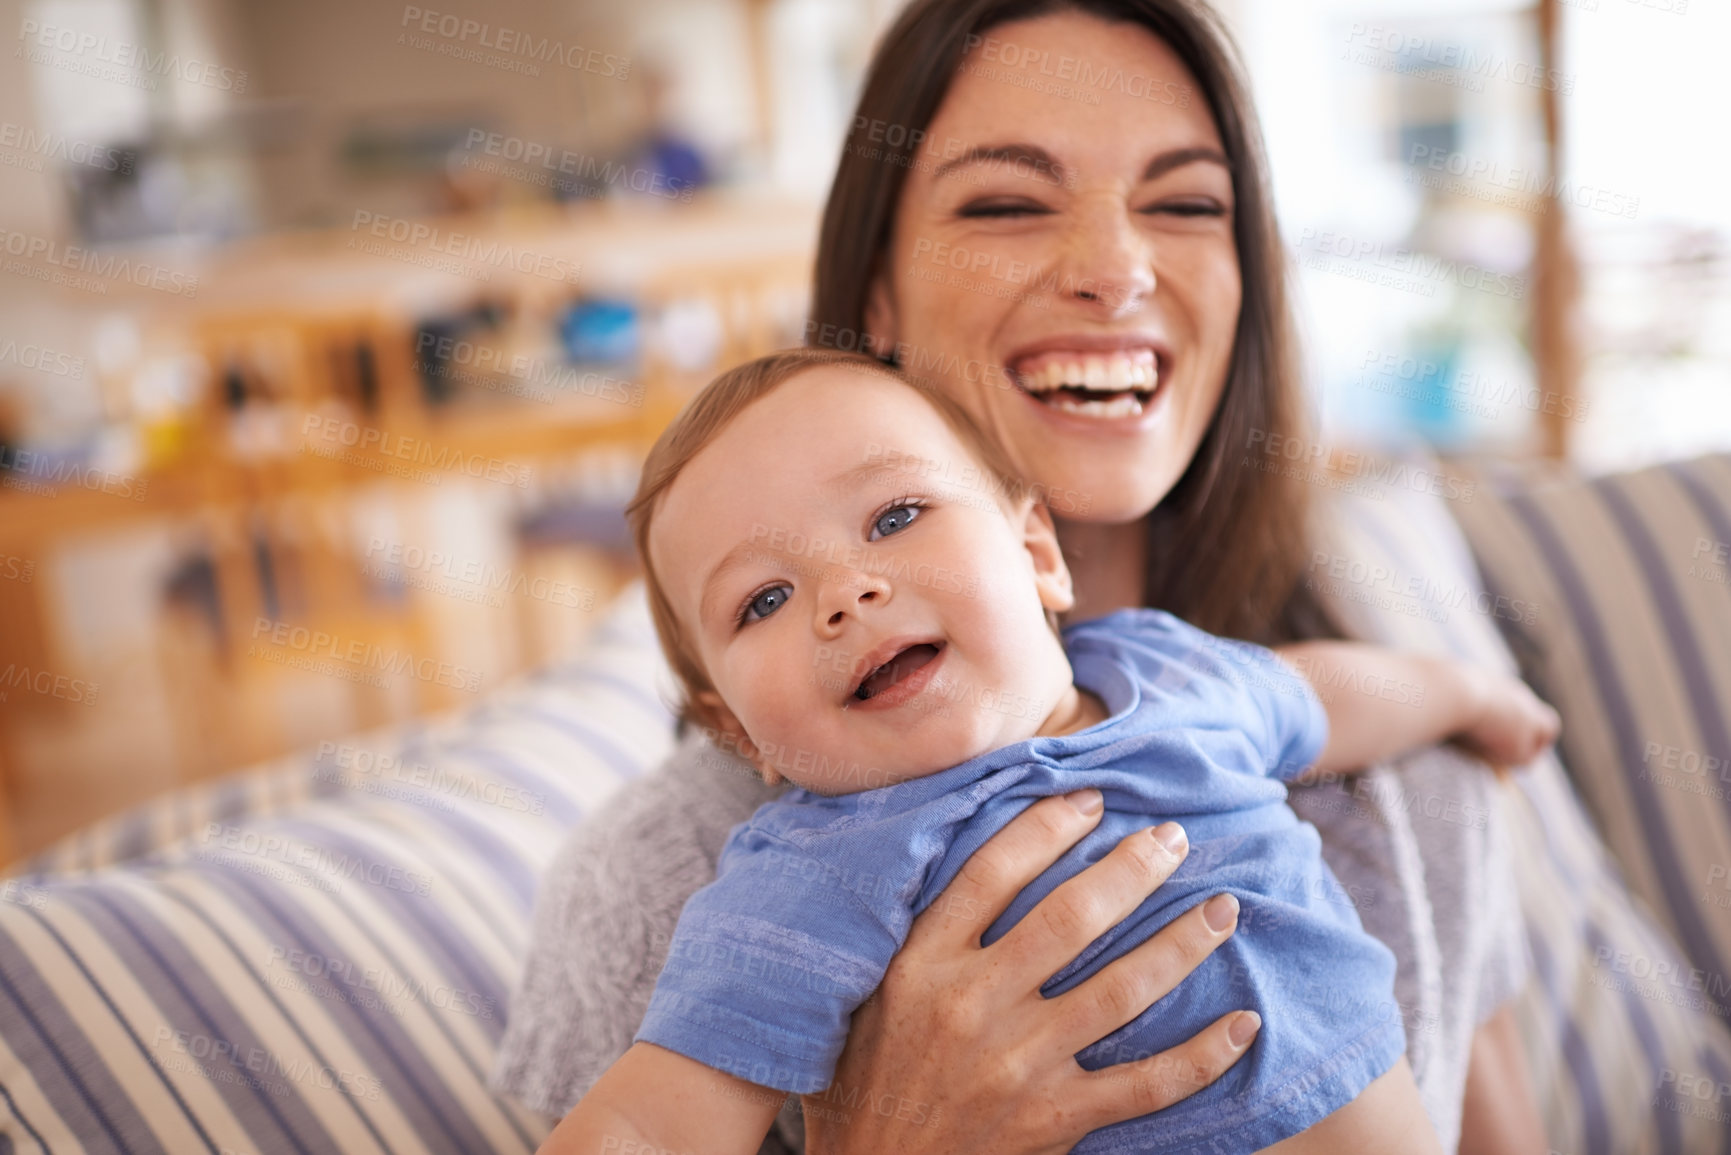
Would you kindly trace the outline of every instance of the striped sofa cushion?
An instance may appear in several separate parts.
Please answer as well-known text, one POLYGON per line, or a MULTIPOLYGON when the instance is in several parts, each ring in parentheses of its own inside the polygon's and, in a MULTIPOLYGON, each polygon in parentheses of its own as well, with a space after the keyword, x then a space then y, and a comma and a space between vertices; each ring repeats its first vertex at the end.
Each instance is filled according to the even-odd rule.
POLYGON ((640 587, 633 587, 599 627, 583 658, 501 690, 464 716, 323 747, 213 788, 195 789, 79 834, 0 885, 0 934, 0 1150, 71 1152, 532 1152, 551 1122, 491 1094, 486 1080, 525 947, 539 875, 572 824, 617 786, 660 761, 672 748, 672 720, 663 704, 669 688, 640 587))
MULTIPOLYGON (((1529 605, 1530 612, 1502 623, 1529 681, 1569 719, 1561 741, 1561 756, 1634 894, 1682 946, 1684 958, 1636 950, 1618 942, 1597 941, 1586 980, 1645 1009, 1674 1008, 1722 1031, 1731 1021, 1731 455, 1722 454, 1589 481, 1557 471, 1489 478, 1486 496, 1460 517, 1493 592, 1529 605)), ((1717 1118, 1719 1142, 1731 1150, 1731 1067, 1721 1050, 1662 1074, 1653 1092, 1679 1115, 1717 1118)))
MULTIPOLYGON (((1505 789, 1519 898, 1527 924, 1533 971, 1515 1007, 1553 1150, 1560 1155, 1620 1155, 1625 1152, 1712 1153, 1731 1151, 1731 1130, 1717 1116, 1731 1106, 1731 1034, 1682 992, 1694 974, 1675 941, 1628 890, 1556 755, 1549 752, 1505 789), (1684 976, 1680 985, 1642 984, 1636 973, 1684 976)), ((1337 496, 1311 575, 1353 634, 1405 648, 1459 657, 1513 672, 1518 666, 1500 628, 1543 631, 1569 620, 1562 603, 1533 586, 1549 567, 1537 547, 1515 548, 1527 523, 1515 510, 1550 500, 1540 494, 1506 499, 1494 495, 1488 479, 1450 465, 1450 500, 1394 487, 1337 496), (1485 564, 1490 588, 1480 582, 1474 552, 1485 564)), ((1690 646, 1678 643, 1657 613, 1618 625, 1636 648, 1603 655, 1603 664, 1626 681, 1660 679, 1656 666, 1689 662, 1690 646)), ((1546 540, 1581 568, 1601 574, 1639 568, 1639 546, 1575 516, 1546 540)), ((1564 751, 1574 768, 1577 748, 1603 750, 1606 706, 1540 684, 1564 717, 1564 751)), ((1678 832, 1636 826, 1626 844, 1612 843, 1625 864, 1640 864, 1678 832)), ((1612 761, 1605 773, 1632 780, 1638 767, 1612 761)), ((1731 661, 1731 646, 1722 645, 1716 660, 1731 661)), ((1720 638, 1731 624, 1721 608, 1720 638)), ((1523 657, 1532 646, 1515 634, 1523 657)))

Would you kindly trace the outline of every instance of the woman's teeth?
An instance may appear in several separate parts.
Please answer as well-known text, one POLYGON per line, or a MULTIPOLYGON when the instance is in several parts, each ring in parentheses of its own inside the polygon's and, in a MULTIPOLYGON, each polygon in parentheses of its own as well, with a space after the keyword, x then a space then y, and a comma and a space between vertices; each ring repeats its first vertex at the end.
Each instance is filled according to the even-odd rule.
POLYGON ((1069 386, 1102 392, 1130 389, 1152 389, 1156 381, 1156 359, 1151 349, 1133 353, 1076 357, 1054 356, 1042 357, 1020 368, 1019 379, 1024 388, 1038 392, 1069 386))
POLYGON ((1106 418, 1140 415, 1144 403, 1158 385, 1158 360, 1152 348, 1107 354, 1045 354, 1026 362, 1017 369, 1017 381, 1024 389, 1052 407, 1083 415, 1106 418))
POLYGON ((1068 412, 1104 418, 1113 418, 1139 415, 1143 409, 1143 402, 1133 394, 1122 395, 1106 401, 1077 399, 1059 392, 1047 401, 1050 406, 1068 412))

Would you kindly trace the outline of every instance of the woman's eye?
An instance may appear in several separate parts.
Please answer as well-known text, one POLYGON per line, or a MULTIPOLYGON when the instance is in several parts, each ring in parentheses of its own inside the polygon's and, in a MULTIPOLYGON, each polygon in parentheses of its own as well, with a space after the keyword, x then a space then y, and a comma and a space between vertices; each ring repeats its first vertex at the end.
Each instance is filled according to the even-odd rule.
POLYGON ((1161 214, 1182 217, 1222 217, 1227 212, 1222 204, 1212 200, 1203 201, 1175 201, 1161 202, 1142 208, 1141 212, 1148 215, 1161 214))
POLYGON ((1046 207, 1036 202, 1017 199, 1015 200, 984 200, 971 202, 957 211, 960 217, 972 219, 991 218, 1006 218, 1025 215, 1042 215, 1051 212, 1046 207))
POLYGON ((898 506, 880 515, 874 523, 874 530, 878 536, 888 536, 903 529, 917 517, 919 510, 913 506, 898 506))
POLYGON ((791 597, 791 587, 784 585, 776 585, 759 592, 747 602, 741 615, 741 623, 767 617, 778 609, 791 597))

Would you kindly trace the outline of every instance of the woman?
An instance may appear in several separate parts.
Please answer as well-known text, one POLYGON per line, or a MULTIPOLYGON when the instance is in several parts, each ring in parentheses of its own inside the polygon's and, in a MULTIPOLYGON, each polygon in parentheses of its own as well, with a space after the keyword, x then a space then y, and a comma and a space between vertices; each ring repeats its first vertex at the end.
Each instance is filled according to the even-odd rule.
MULTIPOLYGON (((1217 18, 1196 0, 914 0, 878 48, 822 222, 811 343, 872 349, 949 392, 1004 444, 1026 477, 1045 488, 1077 586, 1073 622, 1131 605, 1156 605, 1214 632, 1268 643, 1329 632, 1298 584, 1305 558, 1303 485, 1244 463, 1251 447, 1299 434, 1299 410, 1278 243, 1255 116, 1217 18)), ((1063 1151, 1093 1127, 1156 1110, 1207 1084, 1249 1046, 1220 1027, 1161 1057, 1088 1075, 1071 1056, 1153 1004, 1231 931, 1189 916, 1144 947, 1145 986, 1102 991, 1089 1022, 1058 1022, 1037 987, 1163 880, 1134 854, 1112 854, 1082 875, 1084 899, 1037 910, 1053 930, 1038 958, 979 948, 977 927, 1091 826, 1093 817, 1051 798, 1006 829, 918 923, 875 999, 858 1013, 831 1101, 809 1104, 812 1151, 1063 1151)), ((736 760, 689 741, 662 774, 610 802, 561 853, 538 904, 534 947, 501 1050, 500 1085, 542 1109, 564 1111, 628 1044, 662 961, 679 903, 710 878, 725 833, 769 795, 736 760)), ((1457 828, 1401 837, 1334 797, 1293 800, 1322 830, 1329 861, 1351 893, 1375 896, 1360 912, 1401 961, 1397 995, 1409 1011, 1409 1055, 1446 1150, 1454 1146, 1463 1096, 1489 1112, 1519 1099, 1495 1094, 1522 1078, 1506 1014, 1470 1040, 1521 979, 1519 925, 1489 916, 1512 890, 1505 861, 1487 872, 1494 893, 1455 893, 1445 883, 1452 862, 1493 853, 1492 831, 1457 828)), ((1434 783, 1494 813, 1494 797, 1473 778, 1434 783)))

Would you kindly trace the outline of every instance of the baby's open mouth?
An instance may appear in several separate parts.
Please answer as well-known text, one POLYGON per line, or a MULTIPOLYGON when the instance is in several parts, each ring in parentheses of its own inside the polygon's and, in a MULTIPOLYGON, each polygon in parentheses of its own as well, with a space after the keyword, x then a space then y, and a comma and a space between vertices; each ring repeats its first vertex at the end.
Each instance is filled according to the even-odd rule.
POLYGON ((1153 348, 1134 348, 1104 353, 1054 351, 1023 359, 1012 368, 1015 381, 1023 390, 1049 406, 1082 415, 1105 418, 1138 416, 1159 386, 1159 356, 1153 348))
POLYGON ((854 692, 853 697, 859 700, 869 700, 931 662, 940 653, 940 646, 929 643, 920 643, 908 647, 900 651, 889 660, 868 673, 854 692))

